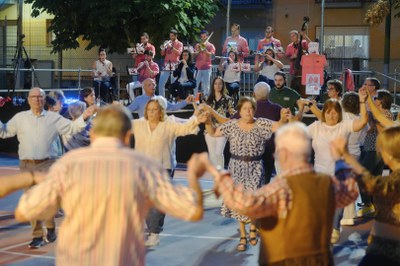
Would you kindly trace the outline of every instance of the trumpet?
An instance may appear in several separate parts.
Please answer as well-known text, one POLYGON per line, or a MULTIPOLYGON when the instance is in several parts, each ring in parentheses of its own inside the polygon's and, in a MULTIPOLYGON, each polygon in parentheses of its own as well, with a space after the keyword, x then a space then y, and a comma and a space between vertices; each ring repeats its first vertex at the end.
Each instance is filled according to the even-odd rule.
POLYGON ((227 56, 214 56, 214 59, 229 59, 229 57, 227 56))
POLYGON ((163 50, 165 49, 169 46, 168 45, 172 43, 172 41, 171 40, 167 40, 159 47, 163 50))

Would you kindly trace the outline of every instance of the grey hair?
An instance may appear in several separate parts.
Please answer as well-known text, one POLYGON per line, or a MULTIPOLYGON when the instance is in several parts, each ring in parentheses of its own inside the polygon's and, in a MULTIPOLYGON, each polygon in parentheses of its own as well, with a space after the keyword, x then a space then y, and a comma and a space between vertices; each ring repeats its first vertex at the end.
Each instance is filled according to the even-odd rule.
POLYGON ((255 97, 257 100, 260 99, 264 100, 268 98, 270 93, 271 88, 270 87, 266 82, 260 82, 254 85, 254 93, 255 97))
POLYGON ((294 122, 285 125, 278 129, 276 133, 275 141, 276 147, 276 151, 283 148, 292 154, 298 155, 300 160, 304 160, 308 162, 311 154, 311 137, 306 126, 302 123, 298 122, 294 122))
POLYGON ((79 117, 85 111, 86 107, 86 103, 81 101, 73 101, 75 102, 71 102, 68 107, 68 112, 71 117, 73 120, 79 117))

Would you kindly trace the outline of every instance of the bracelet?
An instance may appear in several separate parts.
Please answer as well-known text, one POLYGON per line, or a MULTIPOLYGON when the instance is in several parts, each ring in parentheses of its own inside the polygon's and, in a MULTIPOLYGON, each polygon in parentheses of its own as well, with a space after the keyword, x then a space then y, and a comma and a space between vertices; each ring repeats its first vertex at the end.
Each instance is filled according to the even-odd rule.
POLYGON ((363 104, 367 102, 364 101, 360 101, 359 103, 363 104))

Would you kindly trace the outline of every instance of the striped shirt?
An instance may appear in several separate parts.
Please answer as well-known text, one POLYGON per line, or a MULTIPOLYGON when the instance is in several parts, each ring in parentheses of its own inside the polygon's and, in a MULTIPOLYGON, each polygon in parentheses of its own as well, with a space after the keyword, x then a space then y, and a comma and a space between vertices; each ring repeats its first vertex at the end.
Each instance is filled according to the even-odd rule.
MULTIPOLYGON (((254 219, 270 216, 278 216, 284 218, 292 205, 292 192, 287 182, 286 177, 313 172, 313 168, 310 166, 283 171, 280 175, 276 177, 274 181, 254 191, 245 191, 242 186, 235 186, 233 180, 226 175, 216 180, 216 193, 222 196, 226 206, 239 212, 242 214, 254 219)), ((355 180, 351 179, 345 182, 339 183, 336 178, 333 178, 333 182, 335 194, 336 205, 337 209, 346 206, 355 200, 358 195, 358 190, 355 184, 355 180)))
POLYGON ((180 186, 173 186, 169 181, 169 176, 159 165, 148 158, 124 146, 117 138, 97 138, 90 147, 74 150, 68 153, 52 166, 46 180, 29 190, 22 196, 17 209, 29 220, 50 218, 57 212, 59 201, 66 215, 59 231, 56 262, 59 265, 144 265, 145 249, 144 245, 143 222, 149 209, 153 206, 172 216, 186 220, 191 220, 198 204, 197 196, 191 189, 180 186))

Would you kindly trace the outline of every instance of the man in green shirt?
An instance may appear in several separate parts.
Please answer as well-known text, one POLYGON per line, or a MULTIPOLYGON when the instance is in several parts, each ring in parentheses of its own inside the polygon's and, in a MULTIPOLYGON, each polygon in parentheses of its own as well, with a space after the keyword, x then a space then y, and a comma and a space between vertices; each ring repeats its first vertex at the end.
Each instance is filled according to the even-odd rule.
POLYGON ((284 108, 288 108, 290 109, 292 114, 295 115, 295 106, 297 106, 296 101, 301 97, 299 93, 292 89, 286 86, 285 87, 286 81, 286 76, 284 72, 280 71, 279 71, 274 74, 275 87, 271 89, 269 100, 274 103, 276 103, 280 105, 284 108))

